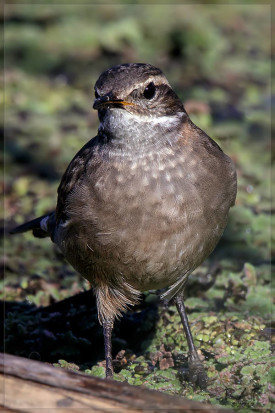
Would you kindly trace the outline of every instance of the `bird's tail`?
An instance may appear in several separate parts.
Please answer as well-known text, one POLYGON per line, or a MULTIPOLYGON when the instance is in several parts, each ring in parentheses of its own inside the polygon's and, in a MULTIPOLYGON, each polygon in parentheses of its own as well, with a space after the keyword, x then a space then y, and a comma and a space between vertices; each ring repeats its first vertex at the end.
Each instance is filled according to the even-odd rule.
POLYGON ((15 228, 10 231, 10 234, 16 234, 25 232, 30 231, 32 231, 34 236, 40 238, 51 236, 55 227, 56 221, 55 216, 55 212, 52 212, 52 213, 39 217, 23 224, 15 228))

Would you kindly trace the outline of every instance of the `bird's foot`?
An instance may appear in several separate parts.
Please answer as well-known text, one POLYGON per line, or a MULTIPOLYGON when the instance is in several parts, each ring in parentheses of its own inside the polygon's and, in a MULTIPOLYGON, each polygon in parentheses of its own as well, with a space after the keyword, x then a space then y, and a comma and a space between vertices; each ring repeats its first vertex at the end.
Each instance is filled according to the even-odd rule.
POLYGON ((201 361, 197 358, 193 358, 191 357, 188 362, 189 371, 188 375, 188 379, 192 384, 197 386, 201 388, 202 389, 206 389, 208 381, 208 377, 203 365, 201 361))
POLYGON ((107 359, 106 365, 106 369, 105 371, 106 375, 106 379, 111 380, 113 380, 113 376, 114 372, 113 370, 112 359, 107 359))

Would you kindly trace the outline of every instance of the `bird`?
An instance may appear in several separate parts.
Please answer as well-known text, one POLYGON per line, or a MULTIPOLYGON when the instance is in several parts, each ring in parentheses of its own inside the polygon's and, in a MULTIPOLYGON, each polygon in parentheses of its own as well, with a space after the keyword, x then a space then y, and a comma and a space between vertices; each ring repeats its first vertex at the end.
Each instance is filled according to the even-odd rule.
POLYGON ((103 328, 107 379, 113 379, 112 348, 111 339, 114 322, 126 311, 140 301, 142 292, 149 290, 162 290, 161 299, 175 303, 181 319, 188 346, 189 379, 193 385, 203 389, 207 387, 207 374, 194 343, 184 302, 184 291, 188 277, 214 250, 226 227, 230 208, 235 204, 237 185, 236 171, 233 162, 207 134, 192 122, 181 101, 160 69, 148 63, 125 63, 107 69, 99 77, 94 86, 95 96, 93 108, 98 111, 99 124, 98 134, 84 145, 74 157, 65 171, 58 188, 56 210, 13 229, 12 234, 32 230, 35 237, 49 237, 60 249, 69 263, 91 284, 96 298, 98 318, 103 328))

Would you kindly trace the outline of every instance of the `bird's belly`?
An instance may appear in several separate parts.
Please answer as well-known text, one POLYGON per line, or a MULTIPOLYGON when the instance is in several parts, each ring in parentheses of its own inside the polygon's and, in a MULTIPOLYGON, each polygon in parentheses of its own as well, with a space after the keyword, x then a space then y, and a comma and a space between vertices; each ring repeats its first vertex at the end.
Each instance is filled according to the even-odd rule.
POLYGON ((149 200, 145 197, 136 197, 134 201, 126 196, 124 209, 119 202, 117 205, 114 198, 112 203, 102 204, 100 209, 94 209, 93 214, 84 213, 80 216, 87 218, 66 227, 67 235, 63 238, 63 252, 68 260, 80 274, 94 284, 100 283, 103 279, 109 282, 125 281, 141 292, 150 289, 158 289, 170 286, 180 277, 196 268, 211 253, 223 232, 226 222, 226 214, 222 221, 216 212, 210 220, 209 215, 212 211, 206 211, 198 197, 188 201, 176 202, 173 194, 168 194, 160 200, 156 195, 150 194, 149 200))
POLYGON ((197 233, 197 224, 191 222, 183 228, 179 228, 168 236, 164 233, 158 232, 159 238, 153 237, 157 235, 148 234, 148 238, 156 238, 151 242, 139 242, 138 238, 127 249, 125 262, 127 270, 125 272, 129 278, 129 282, 132 286, 141 291, 145 291, 149 289, 158 289, 171 286, 181 277, 190 273, 206 259, 213 250, 218 242, 224 230, 225 222, 223 226, 217 224, 213 225, 201 225, 202 233, 197 233))

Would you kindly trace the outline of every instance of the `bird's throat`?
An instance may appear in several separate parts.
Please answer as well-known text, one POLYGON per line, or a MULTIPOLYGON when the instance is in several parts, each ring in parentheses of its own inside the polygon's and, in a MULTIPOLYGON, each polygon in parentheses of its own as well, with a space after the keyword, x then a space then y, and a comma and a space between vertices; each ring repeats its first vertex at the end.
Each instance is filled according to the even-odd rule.
POLYGON ((185 114, 183 113, 179 113, 172 116, 148 116, 130 113, 123 109, 109 109, 101 120, 98 132, 99 136, 104 140, 107 140, 109 144, 115 149, 123 149, 124 151, 128 148, 132 153, 147 150, 156 147, 158 148, 163 145, 172 145, 177 140, 180 133, 185 114))

